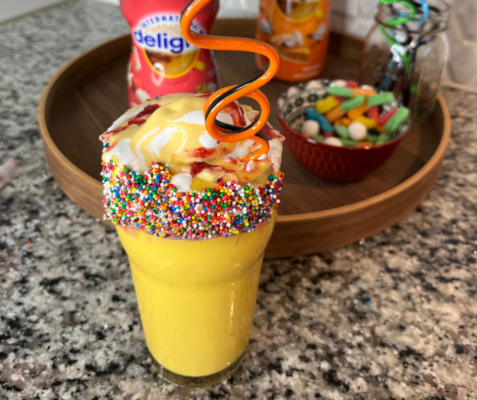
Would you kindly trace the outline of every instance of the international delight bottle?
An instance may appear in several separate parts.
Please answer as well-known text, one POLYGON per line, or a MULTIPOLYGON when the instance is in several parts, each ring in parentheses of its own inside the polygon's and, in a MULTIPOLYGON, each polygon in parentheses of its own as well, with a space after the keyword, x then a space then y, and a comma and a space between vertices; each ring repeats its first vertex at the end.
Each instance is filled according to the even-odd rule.
MULTIPOLYGON (((121 0, 121 12, 130 26, 132 38, 132 51, 128 71, 128 90, 129 106, 132 107, 154 97, 171 93, 197 93, 218 90, 219 82, 217 65, 212 52, 191 45, 184 40, 180 32, 180 17, 182 11, 190 0, 121 0)), ((210 34, 219 6, 219 0, 214 0, 198 15, 191 27, 196 32, 210 34)))

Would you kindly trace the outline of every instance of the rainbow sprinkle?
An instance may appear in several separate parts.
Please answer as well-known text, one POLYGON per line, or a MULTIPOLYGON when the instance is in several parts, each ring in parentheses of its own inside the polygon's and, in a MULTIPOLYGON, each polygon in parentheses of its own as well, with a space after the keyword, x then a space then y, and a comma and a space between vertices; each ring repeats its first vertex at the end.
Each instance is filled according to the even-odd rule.
POLYGON ((268 220, 274 209, 278 209, 278 197, 281 192, 283 173, 270 176, 266 184, 255 187, 248 185, 242 186, 232 182, 222 183, 218 188, 191 192, 181 192, 171 183, 172 175, 167 168, 157 163, 151 163, 151 169, 143 175, 136 173, 126 166, 116 164, 112 161, 103 164, 102 172, 104 189, 105 219, 110 220, 113 224, 137 228, 159 237, 167 237, 171 236, 192 239, 224 237, 255 230, 263 221, 268 220))

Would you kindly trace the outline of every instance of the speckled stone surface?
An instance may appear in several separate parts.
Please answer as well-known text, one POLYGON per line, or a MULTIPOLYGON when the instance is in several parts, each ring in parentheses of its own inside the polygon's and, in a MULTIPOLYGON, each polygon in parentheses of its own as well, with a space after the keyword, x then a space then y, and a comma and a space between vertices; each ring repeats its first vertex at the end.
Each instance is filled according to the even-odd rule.
POLYGON ((436 188, 415 212, 388 230, 355 245, 317 255, 264 262, 249 353, 242 367, 227 381, 213 388, 191 390, 163 384, 153 374, 145 345, 127 260, 115 233, 79 209, 58 188, 47 167, 36 119, 38 99, 49 79, 67 60, 93 45, 127 31, 117 8, 101 3, 77 1, 67 3, 0 26, 0 163, 13 156, 23 165, 24 173, 0 193, 0 399, 275 399, 476 399, 477 327, 477 129, 477 95, 448 89, 443 90, 452 114, 453 136, 436 188))

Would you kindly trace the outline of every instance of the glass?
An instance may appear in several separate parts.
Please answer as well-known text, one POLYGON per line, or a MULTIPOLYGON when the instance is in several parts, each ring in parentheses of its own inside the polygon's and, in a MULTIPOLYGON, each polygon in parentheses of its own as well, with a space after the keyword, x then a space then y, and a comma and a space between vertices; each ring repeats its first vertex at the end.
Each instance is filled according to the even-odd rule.
POLYGON ((395 3, 391 6, 380 4, 375 18, 376 23, 367 36, 365 40, 359 78, 361 83, 372 85, 382 90, 393 91, 400 102, 411 109, 411 118, 415 121, 420 121, 426 118, 432 111, 440 85, 441 75, 447 56, 448 50, 446 38, 442 33, 447 29, 449 20, 449 6, 441 0, 428 0, 430 10, 429 18, 424 20, 416 14, 415 18, 404 24, 393 26, 393 22, 396 18, 409 16, 409 9, 400 3, 395 3))
POLYGON ((224 238, 199 240, 165 239, 153 236, 136 229, 117 227, 118 234, 124 248, 128 255, 146 341, 154 364, 163 377, 170 381, 183 386, 198 386, 214 384, 230 376, 242 361, 249 339, 264 252, 270 238, 275 222, 275 213, 270 220, 263 223, 254 231, 224 238))

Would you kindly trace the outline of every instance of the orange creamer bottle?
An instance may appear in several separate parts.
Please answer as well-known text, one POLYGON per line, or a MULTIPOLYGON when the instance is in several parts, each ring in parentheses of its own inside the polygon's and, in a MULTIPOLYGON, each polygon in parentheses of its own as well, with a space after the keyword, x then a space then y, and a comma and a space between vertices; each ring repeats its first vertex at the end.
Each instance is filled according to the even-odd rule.
MULTIPOLYGON (((257 38, 271 44, 277 51, 280 57, 280 67, 275 77, 280 80, 295 82, 305 81, 317 77, 323 70, 325 65, 329 35, 329 28, 330 0, 260 0, 260 10, 257 25, 257 38)), ((263 70, 269 61, 259 54, 256 58, 256 65, 258 69, 263 70)))

